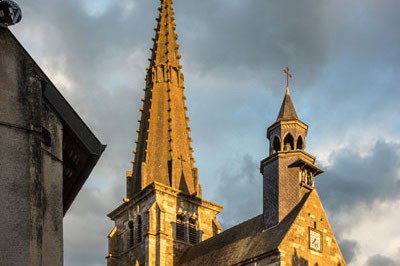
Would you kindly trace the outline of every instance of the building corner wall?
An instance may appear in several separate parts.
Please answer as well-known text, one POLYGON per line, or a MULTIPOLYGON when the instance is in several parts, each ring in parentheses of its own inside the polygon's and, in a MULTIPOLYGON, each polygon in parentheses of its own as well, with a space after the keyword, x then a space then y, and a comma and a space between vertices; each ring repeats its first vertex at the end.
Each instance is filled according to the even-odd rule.
POLYGON ((0 229, 2 236, 0 243, 0 249, 2 253, 1 265, 62 265, 63 261, 62 254, 63 245, 62 240, 62 215, 63 211, 62 198, 62 126, 60 121, 51 110, 46 110, 42 94, 44 83, 39 76, 37 67, 34 63, 24 52, 9 30, 5 28, 0 28, 0 160, 0 212, 4 214, 0 218, 0 229), (54 145, 47 152, 43 147, 43 131, 45 127, 51 128, 49 133, 54 145), (55 119, 48 119, 51 115, 55 119))
POLYGON ((41 158, 43 195, 42 194, 43 221, 42 252, 45 256, 41 259, 44 266, 63 265, 63 175, 63 126, 58 116, 44 103, 42 110, 42 122, 43 138, 48 138, 50 135, 50 139, 44 139, 41 144, 42 154, 41 158))

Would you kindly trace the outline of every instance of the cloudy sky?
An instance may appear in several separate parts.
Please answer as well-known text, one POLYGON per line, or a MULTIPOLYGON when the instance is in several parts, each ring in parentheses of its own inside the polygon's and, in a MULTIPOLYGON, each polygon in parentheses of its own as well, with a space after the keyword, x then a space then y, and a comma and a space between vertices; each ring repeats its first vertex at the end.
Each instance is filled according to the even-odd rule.
MULTIPOLYGON (((317 156, 319 165, 327 171, 317 179, 317 188, 349 266, 400 265, 400 123, 399 119, 400 79, 400 0, 275 1, 257 0, 175 0, 176 17, 193 141, 204 197, 226 206, 219 217, 225 229, 262 212, 262 178, 258 171, 259 161, 267 156, 266 128, 275 121, 284 93, 285 79, 281 70, 288 65, 292 70, 291 92, 299 117, 310 126, 306 151, 317 156)), ((14 33, 88 125, 108 148, 64 219, 65 266, 85 266, 104 265, 107 252, 107 234, 114 226, 105 215, 122 202, 125 191, 125 171, 130 168, 144 81, 159 0, 34 0, 17 0, 23 11, 23 22, 11 28, 14 33)))

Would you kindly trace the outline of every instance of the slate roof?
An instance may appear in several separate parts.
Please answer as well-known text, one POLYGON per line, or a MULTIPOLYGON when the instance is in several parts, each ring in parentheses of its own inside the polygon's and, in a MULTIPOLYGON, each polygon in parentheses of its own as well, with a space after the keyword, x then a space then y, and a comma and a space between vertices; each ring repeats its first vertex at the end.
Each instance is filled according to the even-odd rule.
POLYGON ((298 118, 293 102, 292 102, 289 89, 287 88, 285 96, 282 104, 276 121, 289 120, 298 120, 298 118))
POLYGON ((242 263, 257 257, 266 257, 278 251, 278 247, 290 228, 308 198, 308 193, 300 202, 278 225, 267 230, 264 230, 263 223, 263 218, 262 214, 229 229, 190 248, 184 253, 178 261, 178 265, 189 266, 237 265, 242 265, 242 263))

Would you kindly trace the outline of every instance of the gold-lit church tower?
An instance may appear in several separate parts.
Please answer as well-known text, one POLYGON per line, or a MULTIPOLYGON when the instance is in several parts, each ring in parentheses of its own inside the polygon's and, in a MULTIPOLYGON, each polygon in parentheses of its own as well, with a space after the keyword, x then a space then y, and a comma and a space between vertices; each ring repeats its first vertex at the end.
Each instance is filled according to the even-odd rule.
POLYGON ((289 68, 284 69, 287 76, 286 93, 277 119, 267 130, 268 144, 267 157, 261 161, 260 168, 263 180, 263 209, 262 213, 223 232, 216 218, 217 214, 222 210, 221 206, 203 199, 197 171, 194 162, 185 103, 184 88, 184 79, 181 69, 172 4, 172 0, 161 0, 150 64, 147 70, 146 83, 137 141, 132 170, 127 172, 127 189, 123 204, 108 215, 116 224, 108 236, 109 242, 108 266, 210 266, 241 265, 245 266, 262 265, 322 265, 345 266, 345 262, 317 192, 314 186, 315 177, 323 172, 315 164, 315 157, 305 151, 308 126, 298 118, 290 93, 288 81, 290 76, 289 68))
POLYGON ((203 199, 199 182, 197 169, 194 165, 193 150, 191 146, 190 129, 188 125, 187 108, 185 104, 184 88, 184 77, 181 70, 179 48, 177 41, 178 36, 175 31, 174 13, 171 0, 161 0, 154 41, 150 63, 147 72, 140 123, 134 156, 132 171, 127 171, 127 191, 124 203, 108 215, 115 222, 115 226, 109 235, 109 253, 107 257, 108 265, 174 265, 175 259, 187 248, 215 235, 222 230, 215 216, 222 210, 221 206, 203 199))

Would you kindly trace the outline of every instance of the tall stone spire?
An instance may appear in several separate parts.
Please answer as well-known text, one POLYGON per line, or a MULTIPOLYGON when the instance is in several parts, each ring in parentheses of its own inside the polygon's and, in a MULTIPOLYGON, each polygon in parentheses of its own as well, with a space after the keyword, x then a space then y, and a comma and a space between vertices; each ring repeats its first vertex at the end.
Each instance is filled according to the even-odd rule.
POLYGON ((178 36, 175 31, 176 25, 174 19, 174 13, 171 0, 161 0, 160 11, 155 30, 155 34, 149 68, 147 68, 145 95, 143 99, 143 105, 138 134, 132 172, 128 172, 127 193, 128 198, 132 196, 153 182, 158 182, 180 190, 185 194, 191 195, 196 193, 200 197, 200 187, 198 183, 197 170, 194 166, 193 151, 189 134, 190 130, 186 113, 187 108, 185 104, 184 87, 184 78, 181 72, 180 57, 178 50, 179 46, 177 42, 178 36))

